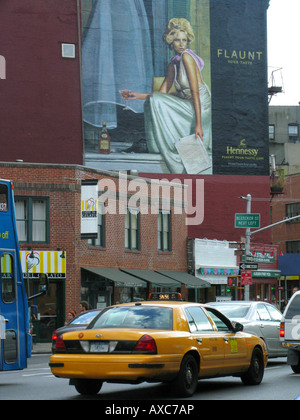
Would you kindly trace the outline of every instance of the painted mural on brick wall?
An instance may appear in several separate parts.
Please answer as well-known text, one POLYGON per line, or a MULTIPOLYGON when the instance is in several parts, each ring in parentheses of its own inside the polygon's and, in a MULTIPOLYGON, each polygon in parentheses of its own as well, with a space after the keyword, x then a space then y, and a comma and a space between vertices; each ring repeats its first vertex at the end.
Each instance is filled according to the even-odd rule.
POLYGON ((228 0, 221 1, 215 0, 82 0, 82 94, 85 144, 85 163, 89 166, 105 169, 122 170, 136 170, 140 172, 187 174, 267 174, 268 161, 266 55, 265 49, 266 1, 228 0))

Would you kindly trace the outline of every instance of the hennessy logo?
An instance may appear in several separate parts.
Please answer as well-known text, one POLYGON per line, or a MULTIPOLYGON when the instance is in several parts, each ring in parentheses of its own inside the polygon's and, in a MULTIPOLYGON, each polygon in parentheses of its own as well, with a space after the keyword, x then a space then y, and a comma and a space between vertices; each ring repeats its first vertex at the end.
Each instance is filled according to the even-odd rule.
POLYGON ((6 79, 6 61, 4 57, 0 55, 0 79, 6 79))
POLYGON ((242 139, 238 147, 227 146, 227 155, 240 155, 257 157, 259 149, 253 149, 247 148, 246 139, 242 139))
POLYGON ((241 140, 239 147, 242 148, 240 147, 245 147, 246 149, 246 139, 242 139, 244 140, 241 140))

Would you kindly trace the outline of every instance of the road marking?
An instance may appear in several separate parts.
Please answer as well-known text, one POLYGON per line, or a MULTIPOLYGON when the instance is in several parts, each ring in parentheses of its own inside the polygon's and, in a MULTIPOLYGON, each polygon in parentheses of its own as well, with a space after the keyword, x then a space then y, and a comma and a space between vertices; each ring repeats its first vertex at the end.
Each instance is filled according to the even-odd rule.
POLYGON ((40 373, 26 374, 21 375, 24 377, 28 377, 39 376, 44 375, 45 377, 46 373, 44 372, 40 373))

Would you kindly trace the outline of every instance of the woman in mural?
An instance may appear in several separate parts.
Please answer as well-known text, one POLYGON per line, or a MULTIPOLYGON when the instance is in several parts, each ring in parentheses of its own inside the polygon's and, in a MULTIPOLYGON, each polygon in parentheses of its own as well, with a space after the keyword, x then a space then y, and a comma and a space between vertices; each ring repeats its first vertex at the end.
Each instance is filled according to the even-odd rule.
POLYGON ((191 134, 195 134, 195 142, 198 136, 204 144, 210 158, 212 153, 211 146, 211 99, 210 92, 203 80, 201 72, 204 66, 203 60, 187 47, 194 39, 194 34, 191 25, 185 18, 174 18, 169 21, 163 39, 175 53, 169 63, 166 76, 158 92, 150 93, 142 93, 126 90, 121 91, 123 98, 129 100, 146 99, 144 110, 145 116, 145 125, 148 149, 150 153, 161 153, 171 173, 185 173, 185 168, 175 146, 176 142, 180 139, 191 134), (168 94, 173 84, 176 90, 175 94, 168 94))

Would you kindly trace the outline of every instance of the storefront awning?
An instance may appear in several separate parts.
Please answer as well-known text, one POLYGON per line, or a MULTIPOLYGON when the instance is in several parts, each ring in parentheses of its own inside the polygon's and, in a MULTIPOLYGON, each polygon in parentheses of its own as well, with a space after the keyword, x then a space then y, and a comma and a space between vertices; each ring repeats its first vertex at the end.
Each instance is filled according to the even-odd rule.
POLYGON ((128 273, 128 274, 136 276, 146 281, 151 283, 154 287, 173 288, 180 288, 181 286, 181 282, 167 276, 161 274, 157 272, 149 270, 127 269, 123 269, 124 273, 128 273))
POLYGON ((120 270, 111 268, 88 267, 83 267, 83 269, 108 279, 114 282, 116 286, 123 287, 140 287, 147 288, 147 283, 140 278, 130 275, 120 270))
POLYGON ((165 276, 167 276, 174 279, 179 282, 184 284, 188 288, 211 288, 211 283, 207 282, 206 281, 196 277, 185 272, 169 270, 161 270, 157 272, 165 276))

